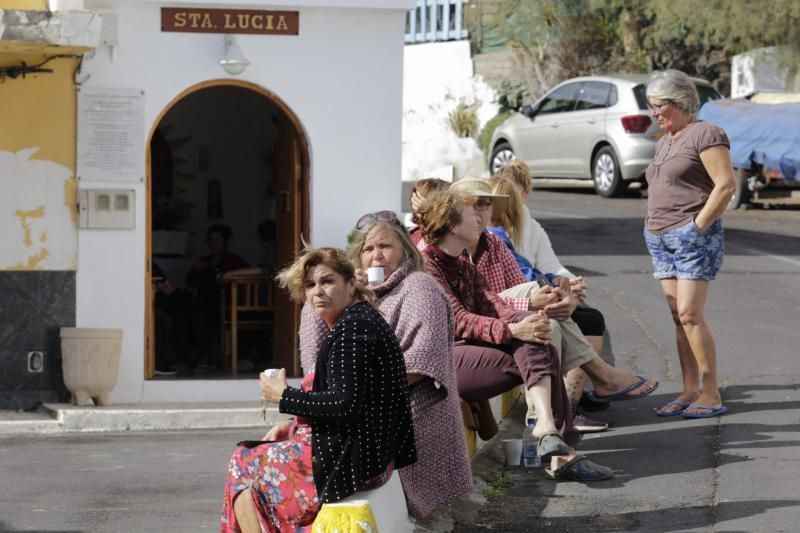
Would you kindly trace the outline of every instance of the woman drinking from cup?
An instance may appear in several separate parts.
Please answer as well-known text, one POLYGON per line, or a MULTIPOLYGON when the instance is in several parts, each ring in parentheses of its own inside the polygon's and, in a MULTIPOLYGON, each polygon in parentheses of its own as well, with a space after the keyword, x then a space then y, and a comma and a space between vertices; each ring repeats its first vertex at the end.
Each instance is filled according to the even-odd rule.
MULTIPOLYGON (((418 459, 415 465, 399 471, 410 515, 418 518, 425 517, 440 505, 469 491, 472 485, 470 468, 462 425, 453 356, 453 317, 446 297, 439 284, 423 271, 424 263, 405 228, 391 210, 363 215, 358 221, 349 253, 351 260, 367 273, 369 284, 376 297, 376 306, 397 336, 404 356, 410 395, 418 459)), ((313 369, 318 348, 327 334, 325 326, 307 304, 303 310, 300 332, 301 354, 304 369, 313 369)))

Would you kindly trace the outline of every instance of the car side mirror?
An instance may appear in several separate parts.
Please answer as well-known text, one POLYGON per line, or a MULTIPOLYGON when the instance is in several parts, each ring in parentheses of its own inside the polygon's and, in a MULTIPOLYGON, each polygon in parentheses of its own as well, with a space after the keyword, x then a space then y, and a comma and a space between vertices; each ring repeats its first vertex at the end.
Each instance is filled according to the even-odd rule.
POLYGON ((521 109, 520 110, 521 113, 531 119, 533 119, 536 115, 538 110, 537 106, 527 105, 523 105, 521 109))

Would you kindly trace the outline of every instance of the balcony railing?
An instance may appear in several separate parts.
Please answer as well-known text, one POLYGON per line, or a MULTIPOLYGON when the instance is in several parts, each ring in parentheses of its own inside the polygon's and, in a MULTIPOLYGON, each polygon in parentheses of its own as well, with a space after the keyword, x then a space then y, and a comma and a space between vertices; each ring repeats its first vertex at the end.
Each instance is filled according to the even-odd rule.
POLYGON ((405 43, 416 43, 465 39, 469 36, 467 30, 462 27, 463 19, 463 6, 470 0, 417 0, 417 7, 407 14, 405 39, 405 43))

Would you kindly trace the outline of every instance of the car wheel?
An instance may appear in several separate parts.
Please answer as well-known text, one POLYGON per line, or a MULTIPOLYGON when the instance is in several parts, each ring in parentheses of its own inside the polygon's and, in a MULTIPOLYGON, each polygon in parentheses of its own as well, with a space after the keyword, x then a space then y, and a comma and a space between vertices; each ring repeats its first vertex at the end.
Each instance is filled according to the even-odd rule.
POLYGON ((490 160, 489 170, 494 175, 502 168, 512 160, 516 159, 516 157, 510 145, 510 144, 504 142, 498 144, 493 151, 490 160))
POLYGON ((624 188, 624 182, 623 182, 617 158, 613 149, 609 146, 605 146, 596 153, 592 168, 592 176, 596 192, 604 197, 611 197, 618 196, 624 188))
POLYGON ((744 172, 740 169, 735 169, 736 187, 727 206, 727 210, 732 210, 736 209, 744 204, 749 204, 751 197, 751 192, 748 186, 748 179, 744 172))

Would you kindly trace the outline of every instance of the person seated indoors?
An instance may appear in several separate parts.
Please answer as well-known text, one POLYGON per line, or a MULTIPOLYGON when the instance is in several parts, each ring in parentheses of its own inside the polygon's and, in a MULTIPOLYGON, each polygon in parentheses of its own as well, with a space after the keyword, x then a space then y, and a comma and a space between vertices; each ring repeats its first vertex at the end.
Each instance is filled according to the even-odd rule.
POLYGON ((416 462, 415 440, 408 394, 407 374, 400 346, 392 330, 372 303, 373 296, 356 282, 355 269, 343 251, 331 247, 307 250, 289 267, 278 275, 278 282, 299 303, 308 302, 315 313, 324 321, 328 333, 316 356, 314 371, 306 375, 300 388, 288 387, 283 368, 276 378, 261 374, 262 400, 278 404, 279 412, 295 415, 296 419, 274 426, 261 441, 245 442, 233 453, 228 470, 220 529, 224 532, 290 532, 311 525, 322 504, 339 501, 358 491, 375 488, 388 481, 394 469, 402 469, 416 462))
POLYGON ((209 253, 198 260, 190 269, 186 277, 186 286, 195 293, 195 305, 191 320, 191 339, 194 349, 194 355, 190 363, 195 364, 197 370, 208 369, 211 344, 218 329, 221 314, 219 290, 226 272, 249 267, 248 263, 238 255, 227 250, 233 234, 231 228, 223 224, 214 224, 206 231, 206 240, 209 253))
MULTIPOLYGON (((549 236, 542 226, 535 220, 526 204, 533 192, 533 177, 527 164, 520 160, 512 160, 498 171, 497 178, 505 178, 515 185, 520 194, 522 212, 519 216, 519 221, 512 231, 517 235, 513 240, 516 253, 527 260, 538 270, 562 278, 568 278, 573 292, 581 305, 576 310, 574 319, 596 351, 602 355, 603 335, 605 331, 605 321, 600 311, 585 305, 587 289, 584 277, 573 275, 560 261, 554 251, 549 236)), ((579 369, 573 369, 567 376, 568 386, 572 395, 581 398, 581 405, 594 406, 608 406, 607 402, 598 403, 592 400, 590 395, 582 394, 588 382, 588 377, 579 369)))
MULTIPOLYGON (((494 195, 486 182, 479 180, 463 180, 453 184, 449 190, 461 193, 471 201, 481 230, 473 240, 468 243, 467 252, 476 269, 483 277, 489 290, 505 297, 508 303, 516 309, 542 310, 551 320, 550 324, 553 334, 553 344, 559 349, 565 371, 580 367, 587 373, 595 384, 595 396, 606 401, 637 399, 650 394, 659 386, 654 380, 623 373, 603 361, 589 343, 571 317, 578 303, 567 282, 558 287, 538 287, 537 282, 527 282, 509 250, 499 238, 484 229, 491 224, 494 201, 508 199, 494 195)), ((500 204, 499 208, 504 209, 506 205, 500 204)))
POLYGON ((568 400, 562 379, 559 357, 550 341, 550 323, 544 312, 516 311, 488 288, 483 277, 464 254, 469 244, 478 240, 483 228, 473 206, 475 199, 449 190, 428 197, 419 211, 420 229, 428 246, 422 251, 426 270, 444 289, 454 313, 455 321, 455 338, 454 355, 458 379, 459 394, 469 400, 489 398, 524 383, 527 403, 539 414, 533 429, 533 436, 538 439, 537 451, 543 462, 550 461, 550 467, 545 471, 550 478, 562 480, 597 481, 614 477, 611 469, 593 463, 583 456, 578 455, 573 447, 579 441, 579 434, 574 428, 568 400))
MULTIPOLYGON (((453 316, 446 296, 437 282, 424 272, 424 262, 405 228, 392 211, 380 211, 362 216, 357 222, 348 254, 352 262, 358 266, 357 277, 366 278, 366 269, 381 268, 384 280, 368 287, 375 295, 377 308, 389 324, 397 337, 405 360, 418 458, 416 464, 399 471, 409 513, 416 518, 424 518, 441 505, 468 492, 473 485, 464 432, 461 423, 460 404, 453 358, 453 316)), ((300 332, 301 363, 306 373, 313 370, 319 348, 328 334, 328 329, 307 303, 302 310, 300 332)))
MULTIPOLYGON (((572 280, 563 273, 567 269, 560 269, 561 274, 541 272, 525 257, 518 252, 516 247, 520 246, 525 229, 524 210, 521 194, 514 182, 507 178, 493 175, 488 181, 494 194, 506 196, 510 199, 503 210, 492 209, 492 227, 487 227, 487 231, 498 237, 512 254, 525 279, 529 281, 537 281, 540 285, 547 286, 553 284, 560 287, 565 291, 571 291, 578 301, 578 305, 570 317, 576 324, 595 352, 601 355, 603 346, 603 336, 605 329, 605 321, 601 312, 585 304, 585 286, 583 282, 573 285, 572 280)), ((588 376, 577 366, 568 371, 566 378, 568 391, 573 407, 577 427, 584 432, 604 431, 608 427, 606 423, 590 419, 583 413, 578 413, 578 404, 588 381, 588 376)))
POLYGON ((240 268, 226 272, 224 276, 226 280, 231 279, 237 276, 256 276, 261 275, 266 276, 270 276, 274 274, 277 260, 276 251, 276 228, 274 220, 262 220, 257 227, 257 232, 261 249, 259 265, 255 267, 240 268))

